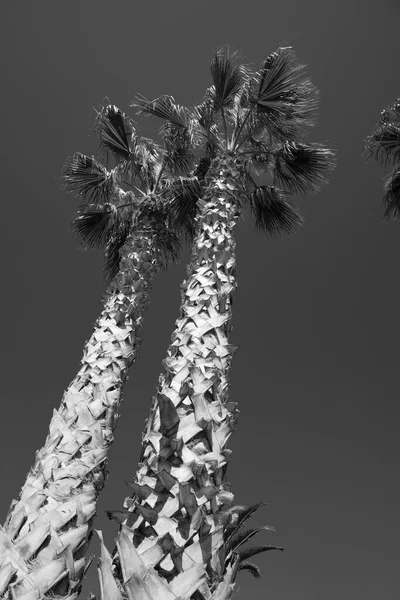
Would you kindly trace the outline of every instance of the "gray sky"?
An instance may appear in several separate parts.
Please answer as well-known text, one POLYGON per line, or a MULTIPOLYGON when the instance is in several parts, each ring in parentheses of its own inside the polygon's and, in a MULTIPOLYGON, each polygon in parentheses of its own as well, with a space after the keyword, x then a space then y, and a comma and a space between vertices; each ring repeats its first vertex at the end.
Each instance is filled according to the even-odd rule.
MULTIPOLYGON (((5 1, 0 28, 2 87, 1 153, 2 207, 1 261, 2 373, 0 457, 0 523, 4 520, 11 499, 17 496, 37 449, 43 444, 51 414, 77 369, 85 339, 89 337, 104 288, 99 255, 78 252, 68 227, 77 203, 61 191, 59 178, 64 158, 76 151, 94 154, 97 144, 90 132, 97 107, 106 97, 133 116, 129 103, 136 92, 151 98, 163 93, 172 94, 181 105, 199 101, 210 82, 209 64, 215 48, 225 43, 242 51, 247 62, 257 64, 281 43, 291 44, 321 92, 320 119, 308 140, 325 142, 338 150, 338 165, 329 185, 319 195, 298 199, 307 220, 300 233, 272 242, 255 233, 251 222, 239 224, 237 236, 239 290, 235 299, 232 343, 242 346, 233 363, 231 395, 241 409, 239 425, 229 444, 233 451, 229 475, 238 503, 269 502, 254 521, 276 526, 276 533, 266 534, 263 542, 285 545, 286 553, 269 553, 254 560, 262 567, 263 578, 257 582, 245 573, 240 576, 238 598, 285 600, 369 600, 398 598, 399 520, 397 371, 399 330, 397 310, 400 299, 398 276, 400 224, 381 222, 381 187, 385 169, 361 159, 362 145, 384 106, 400 95, 398 26, 400 13, 396 0, 327 2, 315 0, 268 2, 225 0, 147 2, 90 0, 66 2, 5 1)), ((186 250, 179 265, 155 282, 152 306, 147 315, 141 357, 131 373, 109 463, 111 474, 99 504, 97 527, 103 529, 111 549, 116 527, 105 518, 105 508, 118 508, 129 491, 123 482, 135 473, 141 432, 179 306, 179 284, 185 275, 186 250)), ((92 566, 83 595, 97 588, 97 574, 92 566)), ((140 131, 151 134, 149 121, 139 122, 140 131)))

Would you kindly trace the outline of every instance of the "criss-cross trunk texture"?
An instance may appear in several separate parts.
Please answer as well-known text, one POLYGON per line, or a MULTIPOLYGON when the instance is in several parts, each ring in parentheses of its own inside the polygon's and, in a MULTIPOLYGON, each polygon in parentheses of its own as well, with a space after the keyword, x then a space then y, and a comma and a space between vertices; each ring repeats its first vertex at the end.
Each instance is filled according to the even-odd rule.
POLYGON ((236 204, 241 171, 234 156, 228 155, 215 159, 211 165, 205 183, 205 194, 199 201, 198 229, 193 248, 187 279, 182 286, 182 305, 169 348, 142 442, 142 451, 138 471, 131 485, 135 495, 125 500, 125 510, 109 513, 122 524, 117 539, 117 550, 112 560, 103 543, 99 572, 103 600, 141 600, 210 599, 224 578, 224 568, 218 551, 223 544, 224 525, 228 517, 227 508, 234 502, 226 474, 230 455, 226 443, 237 422, 238 410, 228 395, 228 374, 235 348, 229 343, 232 297, 236 287, 235 274, 235 244, 233 229, 238 216, 236 204))
POLYGON ((121 253, 120 271, 107 290, 104 309, 95 324, 92 336, 86 344, 79 372, 66 391, 59 409, 54 411, 45 445, 36 454, 35 462, 28 475, 18 500, 12 502, 4 527, 0 529, 0 598, 24 600, 37 600, 47 597, 61 597, 70 600, 77 598, 88 562, 85 558, 92 531, 92 524, 96 510, 96 501, 106 479, 106 460, 122 399, 122 389, 129 368, 137 356, 141 341, 140 334, 144 310, 149 306, 149 290, 153 278, 159 270, 160 258, 153 226, 144 224, 129 235, 121 253))

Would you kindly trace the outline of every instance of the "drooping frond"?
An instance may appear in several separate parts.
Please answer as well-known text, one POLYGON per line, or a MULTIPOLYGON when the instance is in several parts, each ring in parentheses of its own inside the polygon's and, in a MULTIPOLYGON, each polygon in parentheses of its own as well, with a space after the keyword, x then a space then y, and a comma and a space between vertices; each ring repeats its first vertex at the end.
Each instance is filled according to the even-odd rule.
POLYGON ((255 218, 256 228, 261 231, 272 236, 280 234, 293 234, 302 226, 303 219, 297 207, 287 200, 284 192, 272 186, 261 186, 256 188, 254 192, 249 196, 250 209, 255 218))
POLYGON ((213 86, 210 90, 210 96, 213 101, 215 111, 232 104, 235 96, 239 91, 245 81, 246 71, 242 65, 237 64, 238 52, 230 52, 229 47, 224 47, 217 50, 211 62, 210 66, 213 82, 213 86))
POLYGON ((333 151, 324 147, 319 144, 304 144, 292 142, 287 142, 275 153, 274 170, 274 183, 280 186, 290 193, 310 193, 318 191, 327 181, 327 174, 332 171, 335 165, 335 156, 333 151))
POLYGON ((106 150, 112 153, 117 160, 128 160, 131 154, 130 147, 130 140, 135 136, 135 132, 132 120, 130 119, 114 105, 108 105, 100 110, 97 116, 97 127, 99 136, 101 143, 106 150))
POLYGON ((271 545, 264 545, 262 546, 252 547, 238 550, 238 554, 241 561, 245 561, 254 556, 261 553, 272 550, 278 550, 282 552, 284 551, 284 548, 282 547, 271 545))
POLYGON ((392 218, 396 219, 400 219, 400 167, 398 166, 385 178, 384 185, 383 205, 384 209, 383 218, 388 219, 392 218))
POLYGON ((259 578, 261 577, 261 573, 260 568, 256 565, 252 563, 242 562, 244 563, 239 563, 238 570, 238 571, 245 570, 249 571, 255 578, 259 578))
POLYGON ((103 205, 90 205, 79 210, 77 215, 70 226, 76 234, 83 249, 105 248, 117 225, 119 218, 118 212, 115 206, 111 204, 105 204, 103 205))
POLYGON ((131 228, 131 220, 126 217, 118 219, 111 237, 107 242, 104 260, 104 271, 107 284, 111 283, 118 273, 120 269, 120 260, 121 258, 120 251, 127 239, 131 228))
POLYGON ((113 171, 110 172, 93 157, 89 157, 80 153, 75 153, 72 157, 67 160, 64 166, 63 173, 64 186, 66 191, 75 193, 85 200, 91 203, 104 203, 109 197, 114 186, 114 175, 113 171))
POLYGON ((166 192, 166 198, 169 203, 169 208, 172 220, 177 230, 183 232, 189 239, 194 235, 195 227, 195 218, 197 211, 197 201, 204 193, 197 177, 180 177, 175 179, 166 192))
POLYGON ((313 124, 313 117, 317 107, 318 93, 310 79, 305 77, 305 67, 297 63, 295 55, 291 48, 282 47, 265 59, 260 69, 255 75, 250 84, 249 101, 256 112, 255 126, 262 121, 272 135, 280 139, 289 139, 298 133, 299 127, 313 124))
POLYGON ((247 529, 249 530, 238 531, 230 540, 226 542, 226 551, 227 555, 230 551, 237 552, 239 547, 248 542, 251 538, 255 536, 262 531, 270 529, 263 525, 262 527, 258 527, 247 529))
POLYGON ((382 125, 378 125, 373 132, 371 136, 367 137, 365 141, 365 151, 368 159, 373 158, 385 165, 389 163, 393 163, 400 159, 400 123, 389 122, 382 125))
POLYGON ((185 109, 176 103, 173 97, 169 95, 163 95, 151 101, 141 95, 137 95, 134 99, 131 106, 139 108, 138 114, 153 115, 170 122, 178 126, 185 127, 187 126, 187 122, 185 109))

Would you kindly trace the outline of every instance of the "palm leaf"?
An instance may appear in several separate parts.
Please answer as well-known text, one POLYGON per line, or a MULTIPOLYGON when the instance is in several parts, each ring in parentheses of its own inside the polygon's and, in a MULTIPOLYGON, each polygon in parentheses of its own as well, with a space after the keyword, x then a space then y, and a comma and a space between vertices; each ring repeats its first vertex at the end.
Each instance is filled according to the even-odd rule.
POLYGON ((120 269, 120 264, 121 256, 120 251, 124 245, 127 239, 131 229, 131 220, 120 218, 114 228, 114 231, 107 244, 104 260, 104 270, 107 284, 110 284, 112 280, 116 277, 120 269))
POLYGON ((194 234, 195 230, 195 218, 197 211, 197 201, 202 196, 203 191, 197 177, 178 177, 166 191, 165 195, 166 199, 169 203, 170 217, 178 231, 183 232, 189 240, 194 234))
POLYGON ((365 147, 367 158, 373 158, 384 164, 392 163, 400 159, 400 124, 390 122, 376 127, 373 133, 365 141, 365 147))
POLYGON ((132 150, 132 155, 129 165, 129 169, 133 182, 137 182, 140 185, 149 190, 152 189, 157 176, 158 171, 161 165, 161 161, 162 149, 151 139, 142 137, 135 145, 132 150))
POLYGON ((280 48, 265 59, 259 71, 255 75, 250 84, 249 101, 256 110, 258 119, 262 119, 272 135, 282 138, 292 137, 297 132, 300 125, 311 125, 313 121, 313 115, 317 107, 318 93, 309 78, 304 77, 305 67, 296 62, 296 57, 291 48, 280 48))
POLYGON ((245 562, 243 563, 239 563, 238 570, 238 571, 245 570, 249 571, 255 578, 260 578, 261 576, 260 568, 256 565, 252 563, 249 563, 245 562))
POLYGON ((111 204, 106 204, 102 205, 90 205, 79 210, 77 215, 71 225, 73 230, 77 236, 81 246, 84 249, 104 248, 112 237, 113 231, 117 226, 119 216, 116 207, 111 204))
POLYGON ((384 125, 390 123, 400 123, 400 97, 393 104, 393 105, 386 108, 381 112, 381 116, 379 121, 379 125, 384 125))
POLYGON ((167 95, 163 95, 151 101, 146 99, 143 95, 137 95, 131 104, 131 106, 139 108, 138 114, 153 115, 165 120, 169 121, 177 126, 186 127, 187 123, 186 112, 184 108, 175 103, 174 97, 167 95))
POLYGON ((266 526, 258 527, 247 529, 249 530, 240 531, 236 534, 225 544, 225 549, 227 555, 230 552, 237 552, 239 547, 247 542, 253 537, 262 531, 268 530, 270 528, 266 526))
POLYGON ((249 559, 256 555, 267 551, 274 550, 278 550, 283 552, 285 548, 271 545, 264 545, 262 546, 254 547, 242 549, 238 551, 239 558, 241 562, 249 559))
POLYGON ((335 163, 334 152, 318 144, 302 144, 291 142, 287 142, 275 153, 274 172, 274 183, 282 187, 292 193, 306 193, 315 192, 319 190, 323 184, 327 182, 327 173, 333 170, 335 163))
POLYGON ((246 506, 237 505, 230 508, 227 512, 231 514, 234 518, 233 523, 225 528, 224 535, 224 540, 227 541, 239 530, 248 519, 252 517, 255 512, 265 505, 265 503, 257 503, 257 504, 246 506))
POLYGON ((108 105, 101 110, 97 116, 97 127, 101 143, 106 150, 112 153, 117 160, 128 160, 131 154, 130 147, 130 143, 129 139, 134 135, 134 129, 132 121, 114 105, 108 105))
POLYGON ((388 219, 392 218, 396 219, 400 219, 400 170, 398 166, 386 177, 384 184, 384 190, 383 203, 384 209, 383 218, 388 219))
POLYGON ((257 229, 269 235, 274 236, 278 234, 291 234, 296 232, 302 225, 303 219, 297 207, 288 201, 283 191, 271 186, 259 186, 249 197, 250 209, 254 216, 257 229))
POLYGON ((75 153, 72 157, 67 160, 64 166, 63 173, 64 186, 67 192, 75 192, 86 201, 93 203, 103 202, 108 199, 115 184, 113 171, 110 172, 93 157, 89 157, 80 153, 75 153))
POLYGON ((213 82, 213 86, 210 90, 210 95, 213 101, 215 110, 218 110, 233 103, 234 98, 244 83, 246 73, 245 68, 241 65, 236 64, 238 53, 236 52, 231 53, 228 47, 224 47, 217 50, 211 62, 210 66, 213 82))

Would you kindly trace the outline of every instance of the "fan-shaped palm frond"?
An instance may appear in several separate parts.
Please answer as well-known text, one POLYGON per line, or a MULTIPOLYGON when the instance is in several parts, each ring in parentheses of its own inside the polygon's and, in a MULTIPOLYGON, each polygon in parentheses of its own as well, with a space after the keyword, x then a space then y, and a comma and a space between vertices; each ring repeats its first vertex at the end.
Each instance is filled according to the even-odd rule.
POLYGON ((105 248, 113 233, 118 227, 119 216, 117 208, 113 204, 109 204, 101 205, 90 205, 78 210, 78 213, 71 225, 72 229, 77 235, 80 243, 83 249, 105 248))
POLYGON ((368 159, 373 158, 385 165, 389 163, 394 163, 400 159, 400 123, 389 122, 383 125, 378 125, 375 129, 371 136, 367 137, 365 141, 365 151, 368 159))
POLYGON ((187 125, 187 121, 185 108, 178 105, 173 97, 169 95, 163 95, 151 101, 141 95, 137 95, 134 99, 130 106, 139 108, 138 114, 153 115, 165 120, 169 121, 177 126, 186 127, 187 125))
POLYGON ((67 159, 63 169, 63 177, 65 190, 69 192, 74 192, 86 201, 93 203, 103 203, 108 199, 115 184, 115 178, 113 170, 110 172, 93 157, 89 157, 80 153, 75 153, 71 158, 67 159))
POLYGON ((317 107, 318 92, 309 79, 304 76, 305 69, 303 65, 297 64, 295 55, 292 49, 288 47, 282 48, 271 54, 264 60, 260 69, 250 81, 249 101, 257 113, 252 126, 257 127, 262 120, 271 134, 281 139, 289 139, 299 132, 299 127, 313 124, 313 117, 317 107))
POLYGON ((274 183, 282 187, 292 193, 310 193, 318 191, 327 181, 327 173, 333 170, 335 164, 333 151, 326 148, 319 144, 304 144, 292 142, 287 142, 275 153, 274 170, 274 183))
POLYGON ((234 99, 246 81, 247 73, 243 65, 237 64, 238 52, 231 52, 227 46, 217 50, 211 62, 210 66, 213 82, 213 87, 208 91, 213 103, 214 110, 219 110, 232 104, 234 99))
POLYGON ((269 235, 274 236, 280 234, 293 234, 300 228, 303 222, 303 218, 295 205, 288 201, 284 192, 276 187, 270 186, 258 186, 249 198, 250 209, 254 216, 257 229, 269 235))
POLYGON ((383 218, 388 219, 392 218, 399 219, 400 217, 400 166, 396 166, 394 170, 385 178, 384 187, 383 205, 384 209, 383 218))
POLYGON ((114 105, 107 105, 98 112, 97 119, 97 127, 100 140, 103 147, 108 151, 112 153, 117 160, 127 160, 131 157, 130 141, 135 138, 135 132, 132 120, 123 113, 114 105))

